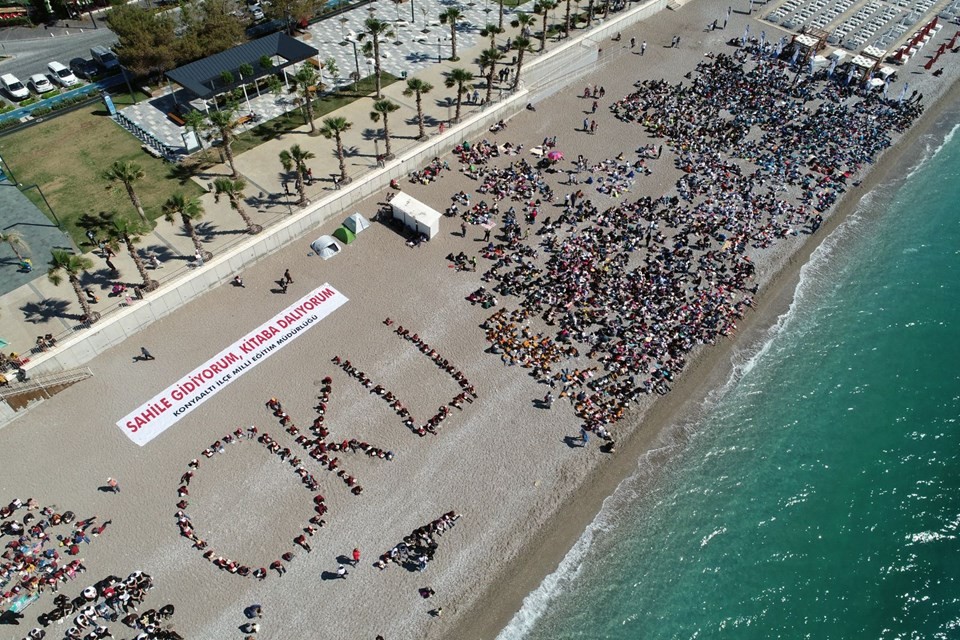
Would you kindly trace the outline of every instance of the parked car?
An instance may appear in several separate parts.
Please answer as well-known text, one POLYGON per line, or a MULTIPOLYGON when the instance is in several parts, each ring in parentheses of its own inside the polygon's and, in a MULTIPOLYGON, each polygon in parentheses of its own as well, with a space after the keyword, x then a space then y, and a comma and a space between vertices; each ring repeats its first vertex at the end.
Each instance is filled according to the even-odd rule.
POLYGON ((57 61, 53 61, 47 64, 50 75, 56 82, 64 87, 69 87, 78 84, 79 80, 69 68, 57 61))
POLYGON ((257 4, 252 4, 248 6, 251 15, 255 21, 260 21, 264 19, 265 15, 263 9, 259 3, 257 4))
POLYGON ((29 77, 28 85, 38 94, 43 94, 54 90, 55 88, 48 78, 43 74, 34 74, 29 77))
POLYGON ((119 67, 119 61, 115 54, 109 49, 103 46, 94 46, 90 51, 93 60, 106 70, 111 70, 119 67))
POLYGON ((81 58, 78 57, 71 60, 70 64, 70 68, 76 77, 91 80, 99 71, 99 67, 94 61, 81 58))
POLYGON ((0 77, 0 84, 9 96, 18 101, 23 100, 29 97, 29 92, 25 85, 15 76, 12 74, 5 74, 0 77))

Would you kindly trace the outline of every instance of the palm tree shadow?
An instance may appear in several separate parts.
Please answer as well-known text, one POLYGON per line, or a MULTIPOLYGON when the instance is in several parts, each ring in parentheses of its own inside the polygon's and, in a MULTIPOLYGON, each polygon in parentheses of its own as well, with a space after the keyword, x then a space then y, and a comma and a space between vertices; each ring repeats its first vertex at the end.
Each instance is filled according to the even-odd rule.
POLYGON ((434 61, 432 60, 436 57, 424 52, 413 52, 408 54, 405 58, 408 62, 415 63, 424 63, 434 61))
MULTIPOLYGON (((361 155, 358 147, 354 146, 344 146, 343 151, 345 157, 350 157, 357 156, 361 155)), ((332 151, 332 156, 337 157, 336 149, 334 148, 332 151)))
POLYGON ((144 259, 148 259, 152 256, 155 256, 162 262, 175 259, 192 259, 173 252, 168 246, 161 244, 154 244, 147 247, 140 247, 138 250, 140 254, 144 259))
POLYGON ((174 165, 169 169, 168 178, 175 180, 182 186, 191 181, 193 177, 197 176, 200 172, 199 167, 195 164, 183 164, 179 163, 174 165))
POLYGON ((194 226, 197 235, 203 243, 212 242, 216 236, 243 234, 248 233, 245 228, 240 230, 232 229, 221 229, 215 224, 208 222, 200 222, 194 226))
POLYGON ((80 320, 81 316, 66 313, 70 304, 67 300, 47 298, 39 302, 29 302, 19 308, 23 312, 25 321, 32 324, 42 324, 56 318, 75 319, 80 320))
POLYGON ((368 141, 375 140, 382 140, 383 136, 383 130, 380 128, 365 128, 362 132, 363 139, 368 141))

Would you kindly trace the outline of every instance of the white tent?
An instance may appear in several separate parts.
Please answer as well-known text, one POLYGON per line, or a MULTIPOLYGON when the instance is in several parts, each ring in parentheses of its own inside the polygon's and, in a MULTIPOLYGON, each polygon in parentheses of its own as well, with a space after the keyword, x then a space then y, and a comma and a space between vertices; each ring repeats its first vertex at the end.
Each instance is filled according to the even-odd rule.
POLYGON ((440 230, 439 226, 441 215, 438 211, 422 203, 405 193, 399 191, 390 201, 393 217, 401 220, 406 226, 423 234, 430 239, 439 234, 440 230))
POLYGON ((317 239, 310 245, 312 250, 320 257, 326 260, 338 254, 342 249, 341 247, 333 237, 328 235, 324 235, 317 239))
POLYGON ((359 213, 354 213, 345 220, 343 224, 346 227, 356 235, 370 226, 369 221, 359 213))

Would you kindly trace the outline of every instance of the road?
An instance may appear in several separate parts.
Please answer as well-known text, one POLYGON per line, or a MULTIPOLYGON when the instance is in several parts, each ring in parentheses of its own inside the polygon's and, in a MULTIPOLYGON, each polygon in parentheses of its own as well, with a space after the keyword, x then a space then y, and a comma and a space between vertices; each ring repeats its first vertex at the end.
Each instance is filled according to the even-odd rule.
MULTIPOLYGON (((31 74, 48 72, 46 66, 49 61, 57 60, 68 66, 72 58, 79 57, 90 59, 90 48, 97 45, 111 46, 118 38, 108 29, 102 26, 95 30, 85 29, 82 34, 77 30, 69 30, 69 36, 64 29, 56 29, 57 36, 32 39, 7 40, 0 43, 0 55, 12 57, 0 61, 0 73, 12 73, 25 82, 31 74)), ((38 29, 37 33, 49 33, 38 29)))

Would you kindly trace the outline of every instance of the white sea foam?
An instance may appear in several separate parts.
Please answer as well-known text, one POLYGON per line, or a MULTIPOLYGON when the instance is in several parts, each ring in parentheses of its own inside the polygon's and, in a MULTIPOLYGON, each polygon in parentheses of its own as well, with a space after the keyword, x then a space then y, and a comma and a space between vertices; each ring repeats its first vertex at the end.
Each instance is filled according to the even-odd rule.
POLYGON ((652 459, 669 452, 674 446, 667 446, 649 451, 639 462, 637 472, 621 481, 615 491, 605 499, 597 516, 588 526, 554 572, 546 577, 537 588, 524 598, 521 608, 497 637, 497 640, 520 640, 528 635, 556 597, 581 575, 584 565, 584 559, 595 543, 597 534, 608 531, 613 527, 616 516, 626 504, 630 504, 640 496, 639 484, 644 483, 644 478, 654 466, 652 459))

